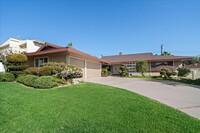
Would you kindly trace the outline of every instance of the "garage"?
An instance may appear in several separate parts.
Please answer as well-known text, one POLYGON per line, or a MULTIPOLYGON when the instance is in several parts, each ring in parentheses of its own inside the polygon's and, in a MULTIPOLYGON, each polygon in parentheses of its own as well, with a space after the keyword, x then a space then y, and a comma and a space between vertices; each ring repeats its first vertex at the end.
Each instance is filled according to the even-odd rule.
POLYGON ((97 62, 95 62, 88 60, 75 57, 70 56, 69 58, 70 62, 70 64, 74 65, 82 69, 83 73, 83 78, 90 78, 101 77, 101 64, 97 62))
POLYGON ((85 61, 81 59, 73 58, 75 57, 71 57, 69 58, 70 60, 70 64, 74 65, 82 69, 83 73, 83 77, 85 77, 85 61))
POLYGON ((87 78, 90 78, 101 77, 101 64, 94 62, 87 61, 87 78))

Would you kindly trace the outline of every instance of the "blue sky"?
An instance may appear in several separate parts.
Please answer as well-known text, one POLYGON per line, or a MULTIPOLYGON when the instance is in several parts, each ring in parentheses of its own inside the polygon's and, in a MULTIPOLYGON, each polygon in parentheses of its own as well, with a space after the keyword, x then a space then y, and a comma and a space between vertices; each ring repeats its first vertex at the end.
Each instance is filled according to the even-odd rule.
POLYGON ((125 54, 147 52, 160 53, 160 45, 164 44, 165 51, 168 51, 175 55, 200 55, 200 0, 177 0, 179 1, 171 0, 90 0, 31 0, 0 0, 0 43, 2 43, 11 37, 15 37, 20 36, 21 39, 34 39, 48 42, 54 44, 65 46, 70 42, 72 42, 74 48, 99 57, 102 55, 113 55, 121 52, 125 54))

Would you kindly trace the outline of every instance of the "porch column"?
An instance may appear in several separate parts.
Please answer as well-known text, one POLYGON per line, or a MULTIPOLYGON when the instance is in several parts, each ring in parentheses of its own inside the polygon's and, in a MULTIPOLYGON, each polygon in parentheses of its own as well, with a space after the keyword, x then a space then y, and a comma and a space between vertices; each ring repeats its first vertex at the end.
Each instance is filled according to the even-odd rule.
POLYGON ((175 64, 173 60, 173 67, 175 70, 175 64))
POLYGON ((84 62, 85 66, 84 69, 85 73, 84 77, 86 80, 87 76, 87 61, 85 59, 85 64, 84 62))
POLYGON ((149 73, 151 77, 151 62, 149 62, 149 73))

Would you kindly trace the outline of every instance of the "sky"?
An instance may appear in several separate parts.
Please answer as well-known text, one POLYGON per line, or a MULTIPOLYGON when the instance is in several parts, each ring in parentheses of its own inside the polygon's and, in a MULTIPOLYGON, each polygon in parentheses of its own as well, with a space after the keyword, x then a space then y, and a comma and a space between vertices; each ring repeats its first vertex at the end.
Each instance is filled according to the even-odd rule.
POLYGON ((121 0, 0 0, 0 44, 1 44, 11 37, 17 37, 21 39, 34 39, 62 46, 67 46, 68 42, 72 42, 74 48, 92 55, 99 57, 109 55, 115 55, 121 52, 125 54, 152 52, 155 54, 160 54, 160 45, 164 44, 164 51, 170 52, 174 55, 182 55, 191 56, 200 55, 200 0, 121 0))

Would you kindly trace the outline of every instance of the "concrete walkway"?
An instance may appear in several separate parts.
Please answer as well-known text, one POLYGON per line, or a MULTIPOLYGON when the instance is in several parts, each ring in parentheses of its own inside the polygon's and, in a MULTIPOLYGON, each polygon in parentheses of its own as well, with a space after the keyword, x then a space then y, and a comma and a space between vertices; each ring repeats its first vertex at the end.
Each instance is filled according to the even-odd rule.
POLYGON ((102 77, 100 78, 88 79, 85 81, 90 82, 98 83, 102 84, 121 88, 131 91, 135 92, 142 95, 158 101, 188 114, 199 119, 200 119, 200 86, 195 86, 183 84, 175 82, 166 81, 152 80, 145 79, 131 78, 110 77, 102 77))

